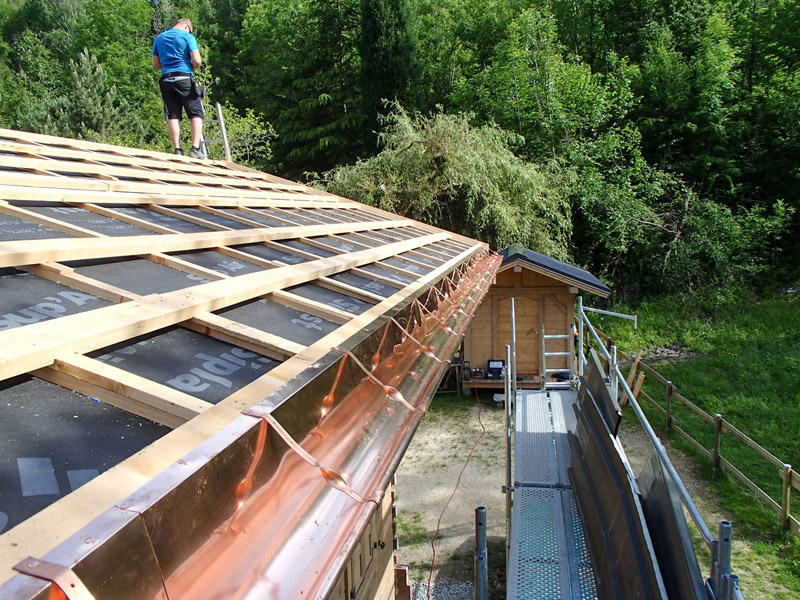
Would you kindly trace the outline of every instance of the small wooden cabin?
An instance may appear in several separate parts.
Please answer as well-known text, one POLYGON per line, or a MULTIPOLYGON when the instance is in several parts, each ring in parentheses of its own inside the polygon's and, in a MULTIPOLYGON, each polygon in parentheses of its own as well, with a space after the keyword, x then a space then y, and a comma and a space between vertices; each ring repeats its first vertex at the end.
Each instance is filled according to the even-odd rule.
MULTIPOLYGON (((495 280, 467 332, 464 341, 464 360, 468 361, 472 370, 479 369, 484 371, 484 377, 464 377, 464 385, 470 387, 503 388, 503 380, 488 378, 489 361, 505 360, 505 344, 511 344, 511 298, 515 298, 515 308, 518 387, 536 388, 541 386, 542 362, 542 326, 546 335, 572 335, 575 321, 574 308, 575 297, 580 290, 606 298, 611 290, 588 271, 533 251, 516 244, 502 251, 503 261, 495 280)), ((565 356, 549 356, 545 359, 549 382, 555 374, 551 369, 569 371, 569 358, 565 356)), ((568 338, 546 340, 546 354, 570 351, 573 346, 568 338)))

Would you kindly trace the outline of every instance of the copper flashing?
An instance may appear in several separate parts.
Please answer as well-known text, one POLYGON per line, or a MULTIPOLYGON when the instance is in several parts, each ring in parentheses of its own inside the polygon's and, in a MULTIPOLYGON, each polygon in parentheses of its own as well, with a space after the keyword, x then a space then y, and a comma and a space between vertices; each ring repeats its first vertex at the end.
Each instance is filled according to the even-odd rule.
MULTIPOLYGON (((47 554, 45 558, 79 574, 96 598, 325 598, 330 593, 393 474, 463 334, 500 264, 500 257, 483 252, 409 300, 342 345, 341 352, 332 349, 297 377, 302 384, 284 386, 250 409, 131 495, 47 554)), ((0 598, 39 598, 50 584, 19 574, 0 589, 0 598)))

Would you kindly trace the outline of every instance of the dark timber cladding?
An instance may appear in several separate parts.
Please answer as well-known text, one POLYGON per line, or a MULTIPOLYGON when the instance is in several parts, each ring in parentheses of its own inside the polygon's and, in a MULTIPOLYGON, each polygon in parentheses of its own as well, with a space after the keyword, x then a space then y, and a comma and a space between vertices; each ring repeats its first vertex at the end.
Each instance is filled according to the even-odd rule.
MULTIPOLYGON (((319 373, 336 385, 342 375, 367 399, 379 391, 345 352, 367 343, 373 345, 373 369, 405 364, 416 384, 397 371, 381 403, 413 409, 402 435, 412 432, 437 380, 419 371, 440 372, 448 356, 432 356, 435 351, 451 353, 500 262, 479 242, 242 166, 0 129, 0 597, 34 597, 19 590, 38 590, 48 582, 16 573, 14 566, 27 557, 71 555, 58 544, 80 531, 114 521, 107 512, 143 489, 178 468, 183 457, 204 454, 199 448, 251 427, 240 415, 268 397, 294 398, 319 373), (398 363, 382 344, 412 344, 401 327, 432 340, 421 355, 404 350, 398 363)), ((346 400, 318 386, 298 406, 329 398, 338 405, 346 400)), ((245 453, 250 434, 239 433, 231 453, 245 453)), ((59 563, 82 577, 77 556, 59 563)), ((140 527, 126 515, 120 531, 140 527)), ((407 438, 391 442, 394 453, 404 449, 407 438)), ((392 473, 371 475, 385 487, 392 473)), ((246 460, 234 469, 248 479, 246 460)), ((299 407, 275 415, 297 415, 299 407)), ((351 520, 364 530, 365 519, 351 520)), ((314 442, 322 453, 326 442, 314 442)), ((289 448, 272 440, 274 448, 289 448)))

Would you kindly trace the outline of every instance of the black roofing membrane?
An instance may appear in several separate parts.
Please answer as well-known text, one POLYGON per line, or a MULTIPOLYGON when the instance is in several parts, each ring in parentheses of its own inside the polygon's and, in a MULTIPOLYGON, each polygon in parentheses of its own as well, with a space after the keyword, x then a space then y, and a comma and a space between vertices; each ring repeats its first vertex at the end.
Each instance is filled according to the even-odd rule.
POLYGON ((246 212, 233 208, 225 208, 220 211, 225 213, 238 216, 262 224, 266 227, 285 227, 285 225, 260 214, 256 215, 251 212, 246 212))
POLYGON ((284 252, 259 244, 251 244, 240 246, 234 246, 235 249, 244 252, 249 253, 259 258, 282 262, 288 264, 297 264, 306 262, 306 259, 301 257, 284 252))
POLYGON ((80 208, 69 206, 30 206, 27 210, 104 235, 116 237, 146 235, 153 235, 151 231, 80 208))
POLYGON ((179 213, 202 219, 211 223, 223 226, 230 229, 250 229, 251 226, 214 214, 195 208, 179 207, 172 209, 179 213))
POLYGON ((73 237, 59 231, 11 216, 0 213, 0 241, 14 241, 34 239, 49 239, 54 238, 73 237))
POLYGON ((149 209, 141 207, 125 207, 113 206, 108 207, 119 212, 148 222, 157 225, 172 229, 180 233, 185 233, 206 232, 211 230, 207 227, 203 226, 149 209))
POLYGON ((335 252, 328 251, 312 245, 301 242, 298 240, 284 240, 275 244, 282 245, 322 257, 327 257, 334 256, 335 252))
POLYGON ((112 304, 97 297, 27 273, 17 271, 0 277, 0 331, 99 308, 112 304))
POLYGON ((340 310, 359 315, 374 305, 349 296, 311 283, 306 283, 287 289, 286 291, 308 299, 313 300, 340 310))
POLYGON ((208 281, 199 276, 188 273, 144 259, 132 259, 128 260, 117 260, 105 262, 96 262, 86 265, 73 267, 77 273, 140 295, 168 292, 196 285, 208 281))
POLYGON ((399 284, 404 284, 411 283, 415 279, 378 266, 381 263, 374 263, 361 266, 361 269, 370 273, 398 281, 399 284))
POLYGON ((237 259, 217 251, 208 250, 206 251, 197 251, 176 253, 172 255, 196 265, 204 267, 224 275, 234 276, 247 274, 265 270, 264 268, 250 262, 237 259))
POLYGON ((384 297, 392 296, 402 285, 398 282, 397 288, 348 272, 337 273, 329 277, 335 280, 384 297))
POLYGON ((165 332, 132 342, 125 342, 121 345, 96 351, 92 356, 108 364, 170 387, 215 404, 275 367, 279 362, 264 356, 216 339, 179 328, 175 328, 165 332))
POLYGON ((0 382, 0 532, 7 530, 35 514, 89 480, 119 463, 169 432, 169 428, 45 381, 27 376, 0 382))
POLYGON ((218 314, 232 320, 301 344, 310 345, 337 329, 339 325, 296 309, 263 299, 241 305, 234 308, 222 310, 218 314))

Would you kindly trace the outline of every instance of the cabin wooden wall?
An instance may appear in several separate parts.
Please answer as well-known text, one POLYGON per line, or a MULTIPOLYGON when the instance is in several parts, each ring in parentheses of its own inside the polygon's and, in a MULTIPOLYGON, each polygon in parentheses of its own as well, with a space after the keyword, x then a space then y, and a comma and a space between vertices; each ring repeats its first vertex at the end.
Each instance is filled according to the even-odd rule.
MULTIPOLYGON (((570 285, 523 267, 516 273, 512 267, 498 273, 495 282, 478 310, 465 338, 465 359, 470 361, 472 368, 486 368, 489 359, 505 359, 505 345, 511 343, 510 299, 514 297, 517 337, 517 373, 538 381, 540 374, 540 336, 541 324, 545 325, 546 334, 564 334, 569 332, 574 321, 574 294, 570 285)), ((552 340, 547 342, 547 352, 565 351, 569 348, 566 340, 552 340)), ((547 368, 569 368, 566 357, 548 358, 547 368)))
POLYGON ((330 600, 395 600, 394 529, 394 486, 390 483, 383 498, 349 560, 345 569, 336 585, 334 592, 329 596, 330 600))

